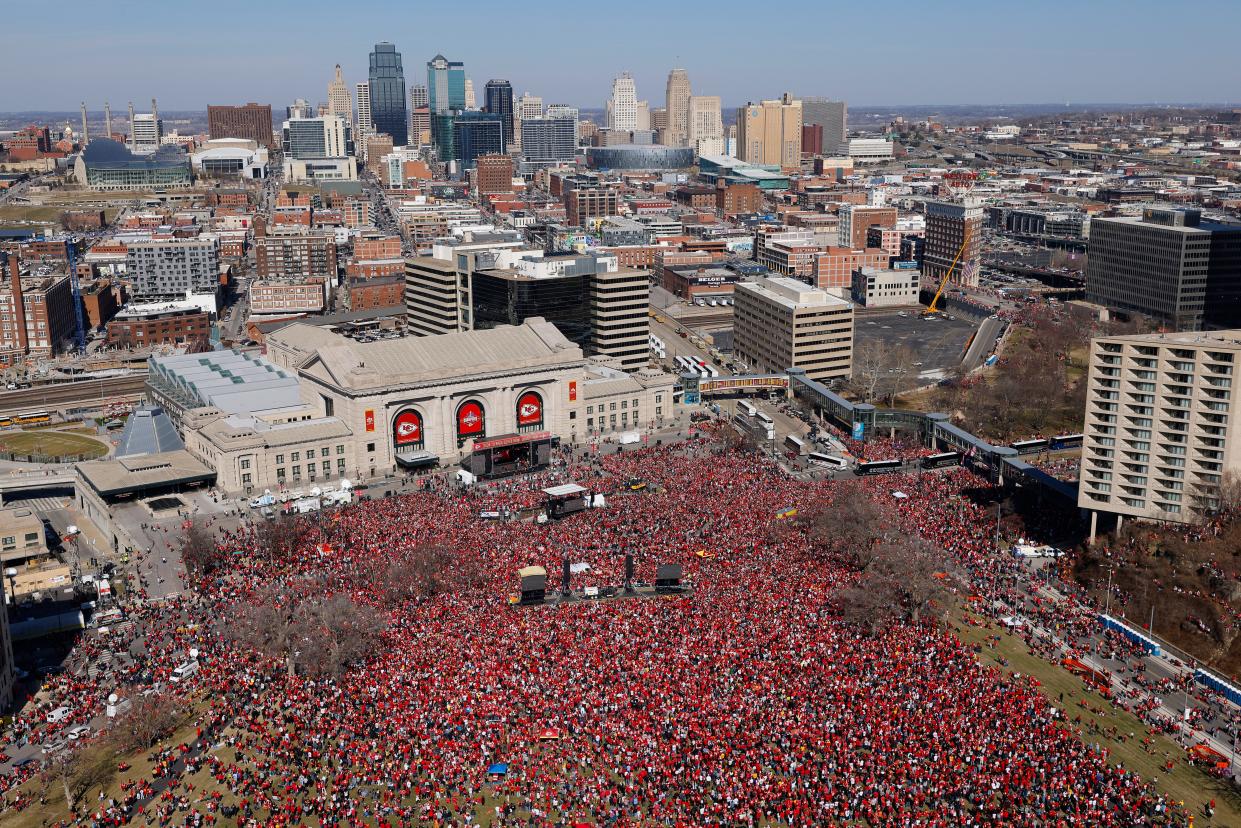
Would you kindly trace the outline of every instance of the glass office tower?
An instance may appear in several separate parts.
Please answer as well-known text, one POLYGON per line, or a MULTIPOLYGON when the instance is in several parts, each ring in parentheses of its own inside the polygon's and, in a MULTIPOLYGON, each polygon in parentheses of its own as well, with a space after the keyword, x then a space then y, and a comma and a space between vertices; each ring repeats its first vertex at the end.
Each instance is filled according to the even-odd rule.
POLYGON ((401 55, 391 43, 383 42, 375 45, 369 57, 369 82, 371 118, 375 132, 388 134, 392 138, 394 146, 405 146, 408 142, 408 125, 406 105, 406 94, 401 55))

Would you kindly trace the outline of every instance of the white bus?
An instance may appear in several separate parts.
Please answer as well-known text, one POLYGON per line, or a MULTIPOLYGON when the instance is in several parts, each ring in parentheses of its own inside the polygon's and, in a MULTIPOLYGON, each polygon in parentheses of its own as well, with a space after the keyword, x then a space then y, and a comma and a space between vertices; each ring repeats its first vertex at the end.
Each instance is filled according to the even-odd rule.
POLYGON ((738 410, 744 412, 747 416, 752 418, 756 416, 758 412, 756 406, 745 400, 738 400, 737 406, 738 410))
POLYGON ((821 465, 837 470, 845 470, 848 466, 847 462, 844 458, 817 452, 813 452, 808 455, 808 459, 812 464, 821 465))

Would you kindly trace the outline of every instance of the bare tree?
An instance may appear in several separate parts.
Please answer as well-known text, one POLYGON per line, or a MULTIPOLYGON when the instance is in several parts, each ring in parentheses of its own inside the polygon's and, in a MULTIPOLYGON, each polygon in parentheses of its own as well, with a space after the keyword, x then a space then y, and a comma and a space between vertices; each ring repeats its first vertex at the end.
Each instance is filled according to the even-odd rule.
POLYGON ((863 569, 870 563, 873 546, 885 535, 889 528, 885 514, 871 499, 860 485, 845 485, 836 488, 831 498, 824 498, 799 511, 798 520, 805 529, 808 539, 817 551, 858 569, 863 569))
POLYGON ((109 731, 108 738, 118 754, 125 754, 147 750, 162 740, 170 736, 180 727, 189 721, 190 712, 181 701, 170 694, 158 694, 134 699, 128 712, 109 731))
POLYGON ((304 541, 310 529, 309 523, 291 516, 280 514, 273 520, 261 522, 255 529, 259 547, 269 559, 284 558, 298 549, 304 541))
POLYGON ((400 603, 427 598, 446 592, 467 592, 476 590, 482 582, 482 573, 477 564, 453 553, 449 547, 436 544, 419 544, 389 563, 381 576, 386 587, 386 597, 389 602, 400 603))
POLYGON ((182 557, 188 572, 197 576, 209 575, 221 566, 225 556, 212 535, 201 523, 193 522, 183 530, 181 541, 182 557))
POLYGON ((876 632, 899 619, 916 625, 929 616, 941 617, 948 610, 952 592, 950 585, 953 577, 941 555, 934 547, 922 539, 903 537, 874 546, 871 560, 856 583, 839 594, 842 615, 846 620, 864 623, 876 632))
POLYGON ((106 787, 117 774, 116 752, 104 741, 96 741, 81 748, 66 747, 51 756, 44 764, 41 776, 46 787, 56 783, 61 784, 67 808, 72 812, 80 800, 94 787, 106 787))

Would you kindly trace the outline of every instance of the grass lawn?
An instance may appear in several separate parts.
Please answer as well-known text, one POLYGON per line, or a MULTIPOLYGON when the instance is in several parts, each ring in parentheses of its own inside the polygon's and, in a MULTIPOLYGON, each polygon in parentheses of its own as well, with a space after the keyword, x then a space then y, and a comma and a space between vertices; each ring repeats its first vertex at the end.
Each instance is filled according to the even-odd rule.
POLYGON ((5 206, 0 208, 0 221, 19 222, 56 222, 65 208, 56 206, 5 206))
POLYGON ((11 452, 17 454, 40 454, 56 458, 83 455, 91 459, 106 455, 108 448, 100 441, 78 434, 53 431, 15 432, 0 434, 0 452, 11 452))
POLYGON ((959 615, 951 620, 958 637, 968 645, 981 645, 980 660, 988 666, 999 666, 1007 672, 1033 676, 1042 684, 1041 690, 1072 724, 1080 716, 1080 724, 1074 724, 1084 742, 1104 746, 1109 752, 1108 761, 1136 772, 1155 786, 1162 793, 1182 802, 1195 818, 1195 825, 1217 828, 1241 828, 1241 796, 1227 783, 1184 761, 1185 751, 1171 739, 1159 734, 1152 735, 1136 717, 1116 707, 1097 693, 1089 690, 1079 678, 1031 653, 1021 638, 998 627, 988 629, 961 622, 959 615), (1203 805, 1212 799, 1217 803, 1215 818, 1208 820, 1203 816, 1203 805), (1170 774, 1163 770, 1165 754, 1175 762, 1170 774), (1105 732, 1114 727, 1124 740, 1109 738, 1105 732), (1150 735, 1154 743, 1144 750, 1140 740, 1150 735), (1104 733, 1092 733, 1088 728, 1093 721, 1104 733), (988 646, 987 636, 999 637, 988 646), (999 658, 1007 659, 1007 667, 1000 664, 999 658), (1084 700, 1090 708, 1080 705, 1084 700))

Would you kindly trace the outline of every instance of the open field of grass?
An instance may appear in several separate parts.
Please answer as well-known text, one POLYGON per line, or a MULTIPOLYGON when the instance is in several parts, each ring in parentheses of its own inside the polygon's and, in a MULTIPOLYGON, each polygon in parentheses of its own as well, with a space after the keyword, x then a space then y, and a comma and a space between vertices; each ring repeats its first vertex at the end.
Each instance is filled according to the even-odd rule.
POLYGON ((1186 762, 1184 749, 1164 735, 1151 733, 1136 717, 1116 707, 1066 670, 1032 654, 1021 638, 999 627, 985 628, 961 622, 958 617, 952 621, 957 634, 964 643, 980 647, 979 658, 985 665, 1002 667, 1006 672, 1035 677, 1042 685, 1040 689, 1077 729, 1083 741, 1107 748, 1109 762, 1136 772, 1149 781, 1161 792, 1185 804, 1195 818, 1195 825, 1216 828, 1241 828, 1241 796, 1227 783, 1186 762), (1204 818, 1203 805, 1213 799, 1217 806, 1214 819, 1204 818), (1164 772, 1163 765, 1169 758, 1175 763, 1172 772, 1164 772), (1144 747, 1142 740, 1149 737, 1150 741, 1144 747), (1110 736, 1113 727, 1118 738, 1110 736))
POLYGON ((92 458, 104 456, 108 450, 106 445, 99 441, 80 434, 53 431, 23 432, 0 433, 0 452, 10 452, 16 454, 37 454, 56 458, 61 457, 82 455, 92 458))

